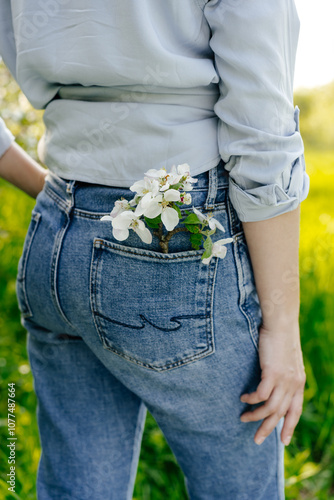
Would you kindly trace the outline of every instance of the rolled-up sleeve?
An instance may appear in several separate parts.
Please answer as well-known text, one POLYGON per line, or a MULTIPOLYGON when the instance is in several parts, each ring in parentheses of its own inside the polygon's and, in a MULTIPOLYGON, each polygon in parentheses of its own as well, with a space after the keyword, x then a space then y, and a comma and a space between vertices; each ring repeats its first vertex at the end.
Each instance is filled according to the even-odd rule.
POLYGON ((214 108, 219 119, 218 132, 219 152, 229 173, 229 197, 241 221, 256 221, 268 219, 293 210, 307 197, 309 190, 309 177, 305 170, 304 147, 299 128, 299 108, 293 104, 293 79, 300 22, 293 0, 210 0, 205 4, 204 13, 211 30, 210 45, 213 51, 215 65, 219 78, 220 96, 214 108))
POLYGON ((7 150, 15 139, 13 135, 6 126, 3 120, 0 117, 0 159, 7 150))

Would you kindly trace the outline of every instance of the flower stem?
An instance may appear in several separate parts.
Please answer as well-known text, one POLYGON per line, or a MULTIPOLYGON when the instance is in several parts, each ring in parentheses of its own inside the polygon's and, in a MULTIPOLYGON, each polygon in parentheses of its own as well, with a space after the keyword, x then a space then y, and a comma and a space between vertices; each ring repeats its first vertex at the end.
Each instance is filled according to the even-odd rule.
POLYGON ((189 230, 185 227, 180 227, 168 232, 165 236, 163 233, 163 222, 159 223, 159 230, 153 232, 153 235, 157 236, 159 239, 159 244, 161 248, 163 253, 168 253, 168 244, 172 236, 177 233, 183 231, 187 231, 189 230))

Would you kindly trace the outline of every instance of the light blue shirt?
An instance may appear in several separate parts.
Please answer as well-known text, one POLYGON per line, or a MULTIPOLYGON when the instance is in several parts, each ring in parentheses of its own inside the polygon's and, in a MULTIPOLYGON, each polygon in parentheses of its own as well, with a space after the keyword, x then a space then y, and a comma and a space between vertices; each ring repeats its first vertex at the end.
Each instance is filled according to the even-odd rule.
MULTIPOLYGON (((242 221, 264 220, 295 209, 309 194, 309 177, 305 170, 302 139, 299 130, 299 109, 293 105, 293 82, 295 59, 299 30, 299 20, 293 0, 118 0, 84 2, 76 0, 0 0, 0 54, 29 101, 37 108, 44 109, 45 133, 38 145, 39 158, 52 171, 64 178, 115 186, 127 187, 143 177, 146 170, 187 163, 191 166, 191 175, 197 175, 215 166, 222 157, 229 172, 231 202, 242 221)), ((12 139, 1 121, 0 126, 0 154, 7 149, 12 139)))

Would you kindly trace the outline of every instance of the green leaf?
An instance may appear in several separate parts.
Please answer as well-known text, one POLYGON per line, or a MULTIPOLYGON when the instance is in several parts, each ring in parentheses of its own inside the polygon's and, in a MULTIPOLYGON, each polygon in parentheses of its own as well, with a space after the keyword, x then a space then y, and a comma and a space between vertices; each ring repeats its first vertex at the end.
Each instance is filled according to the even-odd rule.
POLYGON ((202 258, 202 259, 207 258, 211 256, 211 252, 207 250, 203 253, 202 258))
POLYGON ((192 225, 186 224, 186 228, 192 233, 198 233, 199 231, 199 227, 195 225, 192 225))
POLYGON ((192 213, 184 220, 185 225, 186 224, 197 224, 201 223, 201 222, 196 214, 192 213))
POLYGON ((207 237, 203 245, 206 251, 210 253, 208 254, 211 255, 212 251, 213 244, 210 236, 207 236, 207 237))
POLYGON ((144 219, 147 225, 152 228, 155 229, 159 228, 159 224, 161 223, 161 213, 160 215, 152 219, 148 218, 145 216, 144 215, 144 219))
POLYGON ((199 249, 200 246, 202 241, 202 235, 199 233, 195 234, 191 234, 190 239, 192 246, 195 249, 199 249))
POLYGON ((177 190, 181 187, 182 187, 182 183, 180 181, 179 183, 172 185, 170 185, 170 188, 177 190))
POLYGON ((177 212, 180 219, 182 218, 182 215, 179 207, 178 207, 174 202, 173 207, 177 212))

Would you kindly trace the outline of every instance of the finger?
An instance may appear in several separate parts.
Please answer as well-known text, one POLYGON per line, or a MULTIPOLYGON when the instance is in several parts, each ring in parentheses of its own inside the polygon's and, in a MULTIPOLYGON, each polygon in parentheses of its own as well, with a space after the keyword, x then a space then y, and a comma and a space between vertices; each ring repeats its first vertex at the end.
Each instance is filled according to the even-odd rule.
POLYGON ((271 433, 277 425, 281 419, 281 418, 285 416, 289 409, 291 405, 291 394, 287 394, 284 400, 280 402, 278 407, 276 407, 274 412, 268 417, 264 419, 264 420, 258 429, 255 435, 254 439, 257 444, 261 444, 271 433))
POLYGON ((256 432, 254 439, 255 443, 259 445, 263 443, 263 442, 272 432, 278 424, 283 415, 281 414, 284 412, 278 413, 280 414, 275 413, 265 419, 260 426, 256 432))
POLYGON ((262 379, 255 392, 248 394, 243 394, 240 398, 241 401, 250 404, 256 404, 267 400, 270 396, 273 390, 274 386, 274 380, 268 377, 262 379))
POLYGON ((301 416, 303 408, 303 399, 304 395, 303 391, 298 391, 293 398, 290 406, 286 414, 284 424, 281 433, 281 440, 286 446, 290 444, 291 438, 301 416))
POLYGON ((243 413, 240 418, 242 422, 247 422, 261 420, 266 418, 275 413, 280 414, 287 411, 291 403, 292 394, 288 397, 284 390, 279 387, 275 387, 271 395, 264 405, 259 407, 254 410, 243 413))

